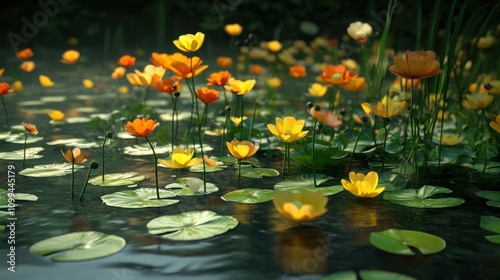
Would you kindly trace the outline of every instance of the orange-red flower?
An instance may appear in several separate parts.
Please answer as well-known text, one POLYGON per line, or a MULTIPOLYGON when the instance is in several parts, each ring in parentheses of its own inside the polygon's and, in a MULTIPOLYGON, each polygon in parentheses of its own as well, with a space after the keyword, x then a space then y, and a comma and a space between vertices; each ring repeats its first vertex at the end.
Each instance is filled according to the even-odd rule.
POLYGON ((78 51, 74 50, 69 50, 65 52, 64 52, 62 56, 61 62, 65 64, 75 64, 78 60, 80 56, 80 54, 78 51))
POLYGON ((183 54, 177 52, 171 55, 169 55, 165 53, 159 53, 153 52, 151 55, 150 60, 154 66, 161 66, 166 69, 168 69, 168 67, 172 62, 177 61, 186 61, 190 59, 183 54))
POLYGON ((125 67, 129 67, 134 65, 136 61, 136 58, 132 56, 128 55, 123 55, 123 56, 119 58, 118 63, 120 66, 125 67))
POLYGON ((143 118, 142 119, 138 118, 131 122, 130 121, 125 125, 124 126, 125 130, 132 135, 138 137, 147 137, 149 134, 153 132, 155 128, 159 126, 159 123, 156 123, 156 121, 151 119, 143 118))
POLYGON ((38 131, 35 125, 28 123, 22 122, 22 125, 26 132, 33 135, 37 135, 38 133, 38 131))
POLYGON ((356 77, 356 73, 347 70, 345 66, 341 64, 337 65, 328 65, 323 67, 323 71, 320 77, 324 81, 330 85, 337 86, 343 86, 350 82, 353 77, 356 77))
POLYGON ((204 87, 199 89, 196 92, 198 99, 202 101, 203 103, 208 104, 212 103, 218 100, 220 91, 217 90, 204 87))
POLYGON ((228 81, 231 76, 231 74, 227 71, 219 71, 221 72, 217 72, 210 74, 210 75, 207 79, 207 85, 213 85, 220 86, 224 86, 228 81))
POLYGON ((351 79, 351 81, 344 86, 345 89, 351 92, 361 92, 365 90, 367 86, 366 82, 364 77, 355 77, 351 79))
POLYGON ((10 85, 8 83, 4 82, 0 82, 0 95, 5 95, 13 91, 10 87, 10 85))
POLYGON ((434 51, 406 51, 405 57, 396 56, 393 58, 396 64, 389 67, 389 71, 396 75, 406 79, 420 79, 435 76, 440 74, 443 72, 440 68, 440 63, 435 59, 436 55, 434 51))
POLYGON ((316 108, 312 107, 309 111, 310 114, 318 121, 323 124, 325 124, 331 127, 335 130, 337 130, 339 126, 343 123, 339 118, 337 114, 333 111, 316 110, 316 108))
POLYGON ((87 161, 88 157, 89 159, 91 155, 86 152, 82 151, 78 148, 73 148, 75 149, 70 149, 65 152, 64 153, 61 149, 61 152, 63 156, 69 163, 80 164, 81 164, 87 161))
POLYGON ((29 48, 27 48, 17 52, 16 55, 17 58, 25 60, 30 59, 34 55, 33 51, 29 48))
POLYGON ((216 62, 219 67, 225 68, 229 68, 233 63, 233 59, 230 57, 228 57, 218 56, 216 62))
POLYGON ((289 67, 289 73, 291 77, 296 78, 302 78, 306 76, 307 72, 306 73, 306 68, 302 65, 294 65, 289 67))
POLYGON ((180 90, 180 87, 182 83, 182 79, 177 79, 175 80, 171 78, 167 78, 162 81, 158 82, 154 88, 158 91, 161 92, 165 93, 172 94, 175 92, 180 90))
POLYGON ((257 75, 261 75, 263 72, 263 70, 262 66, 261 66, 257 64, 252 64, 254 65, 251 65, 250 69, 252 74, 257 75))
POLYGON ((168 65, 168 69, 172 70, 175 74, 174 77, 179 78, 190 78, 196 76, 206 69, 209 65, 202 65, 202 60, 198 57, 195 56, 191 58, 181 59, 177 60, 168 65))

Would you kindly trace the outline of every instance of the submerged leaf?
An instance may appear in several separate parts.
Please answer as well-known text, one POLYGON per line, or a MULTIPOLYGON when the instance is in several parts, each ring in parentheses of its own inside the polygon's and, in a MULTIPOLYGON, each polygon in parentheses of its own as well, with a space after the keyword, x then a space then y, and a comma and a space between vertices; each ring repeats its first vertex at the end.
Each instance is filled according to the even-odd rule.
POLYGON ((437 253, 445 249, 447 243, 440 237, 423 232, 407 230, 389 229, 381 232, 372 232, 370 236, 370 243, 374 246, 384 251, 391 253, 403 255, 415 255, 415 253, 411 250, 409 246, 416 248, 420 253, 425 255, 430 254, 437 253))

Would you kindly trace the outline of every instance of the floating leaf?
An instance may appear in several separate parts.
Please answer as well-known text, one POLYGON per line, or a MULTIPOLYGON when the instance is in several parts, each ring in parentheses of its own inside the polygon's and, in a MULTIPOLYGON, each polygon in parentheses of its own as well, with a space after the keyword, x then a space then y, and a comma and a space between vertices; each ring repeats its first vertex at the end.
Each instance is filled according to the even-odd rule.
POLYGON ((54 253, 57 254, 50 258, 54 261, 80 261, 94 259, 108 256, 117 253, 125 247, 126 243, 125 239, 115 235, 110 235, 94 231, 86 231, 82 232, 76 232, 60 235, 37 242, 30 247, 30 252, 39 255, 46 255, 54 253))
MULTIPOLYGON (((302 189, 314 187, 314 179, 312 174, 304 174, 289 178, 281 182, 277 183, 274 187, 275 190, 299 191, 302 189)), ((321 174, 316 174, 316 181, 317 185, 319 185, 333 178, 333 177, 321 174)))
POLYGON ((491 207, 495 207, 500 208, 500 201, 487 201, 486 204, 491 207))
MULTIPOLYGON (((221 161, 217 161, 219 160, 215 157, 212 157, 213 160, 215 160, 217 165, 215 166, 213 166, 205 165, 205 172, 215 172, 220 171, 228 167, 221 161)), ((204 172, 203 168, 203 164, 202 163, 191 167, 190 169, 189 167, 189 171, 197 173, 204 172)))
MULTIPOLYGON (((131 146, 128 146, 124 148, 124 153, 130 155, 136 156, 153 155, 153 153, 148 143, 143 143, 145 144, 139 144, 131 146)), ((164 154, 169 152, 172 145, 157 146, 156 147, 154 142, 153 145, 156 154, 164 154)))
POLYGON ((174 204, 180 200, 164 199, 167 198, 175 197, 175 193, 165 190, 159 190, 160 198, 162 199, 157 199, 156 188, 141 188, 134 190, 128 190, 105 195, 101 197, 104 203, 109 206, 125 208, 137 208, 158 207, 162 207, 174 204))
MULTIPOLYGON (((32 168, 28 168, 23 170, 18 173, 21 175, 31 177, 57 177, 66 175, 71 174, 72 170, 72 163, 63 163, 61 164, 55 164, 37 165, 32 168)), ((75 163, 74 168, 76 170, 86 168, 82 165, 76 165, 75 163)))
POLYGON ((204 191, 204 186, 203 181, 198 178, 192 177, 188 177, 186 178, 179 178, 176 183, 169 184, 164 187, 168 189, 178 196, 182 196, 203 195, 213 193, 219 190, 214 184, 206 182, 206 194, 204 191))
POLYGON ((127 132, 123 131, 117 133, 116 137, 122 139, 135 139, 136 137, 132 135, 127 132))
POLYGON ((241 189, 229 192, 222 196, 222 200, 228 201, 253 204, 251 203, 261 203, 270 201, 273 199, 274 191, 268 189, 248 188, 245 189, 241 189))
MULTIPOLYGON (((46 144, 51 146, 58 145, 62 145, 66 147, 77 147, 82 149, 85 148, 90 148, 101 147, 103 143, 92 142, 87 140, 83 138, 68 138, 66 139, 61 139, 49 142, 46 144)), ((107 145, 111 144, 109 142, 111 141, 107 141, 106 145, 107 145)))
POLYGON ((385 192, 393 191, 402 189, 406 187, 407 183, 409 180, 409 176, 405 176, 402 174, 397 174, 389 172, 387 173, 383 173, 379 174, 379 180, 378 185, 381 186, 385 187, 385 192))
POLYGON ((90 118, 86 117, 71 117, 73 118, 69 118, 65 119, 66 122, 70 124, 85 123, 90 122, 91 120, 90 118))
POLYGON ((415 255, 415 253, 411 250, 409 246, 416 248, 420 253, 426 255, 440 252, 446 248, 446 242, 440 237, 423 232, 407 230, 389 229, 381 232, 372 232, 370 236, 370 243, 374 246, 384 251, 391 253, 403 255, 415 255))
MULTIPOLYGON (((16 201, 37 201, 38 197, 35 195, 30 194, 26 193, 13 193, 15 202, 16 201)), ((9 206, 9 191, 4 189, 0 189, 0 208, 8 208, 9 206)), ((11 203, 10 208, 12 205, 11 203)))
MULTIPOLYGON (((322 190, 325 196, 329 196, 337 194, 343 191, 344 189, 345 188, 341 185, 334 185, 332 186, 319 187, 315 188, 315 189, 320 190, 322 190)), ((314 188, 312 186, 312 189, 314 189, 314 188)))
POLYGON ((2 225, 0 225, 0 233, 3 233, 5 230, 6 226, 2 225))
MULTIPOLYGON (((261 168, 255 167, 255 168, 250 165, 242 165, 241 172, 241 177, 252 178, 275 177, 280 175, 278 174, 280 174, 277 170, 269 168, 261 168)), ((238 175, 239 169, 238 171, 238 167, 236 167, 236 172, 238 175)))
POLYGON ((176 215, 161 216, 150 221, 147 225, 148 230, 151 234, 160 235, 164 238, 180 241, 184 241, 199 240, 213 237, 224 233, 234 228, 238 225, 238 221, 234 218, 230 216, 223 216, 211 211, 195 211, 191 212, 187 212, 176 215))
POLYGON ((57 103, 64 102, 66 100, 66 96, 43 96, 45 97, 41 97, 40 100, 41 102, 48 103, 52 102, 57 103))
POLYGON ((136 176, 139 173, 135 172, 128 172, 124 173, 113 173, 104 175, 104 183, 102 180, 102 175, 92 178, 89 181, 90 184, 101 186, 126 186, 133 185, 145 179, 145 176, 140 175, 136 176))
MULTIPOLYGON (((6 142, 18 144, 24 144, 25 140, 26 134, 25 132, 21 133, 11 134, 6 138, 4 139, 6 142)), ((26 143, 30 144, 31 143, 35 143, 39 141, 43 140, 43 137, 30 135, 30 136, 27 137, 26 142, 26 143)))
MULTIPOLYGON (((9 152, 1 152, 0 155, 0 159, 11 160, 23 160, 24 154, 24 149, 20 149, 22 150, 17 150, 9 152)), ((45 149, 41 147, 33 147, 31 148, 26 148, 26 160, 36 159, 44 157, 41 155, 37 154, 45 149)))
POLYGON ((496 233, 500 234, 500 218, 498 218, 494 216, 481 216, 481 218, 480 227, 486 230, 496 233))
POLYGON ((491 236, 485 236, 486 239, 491 242, 496 244, 500 244, 500 235, 493 235, 491 236))
POLYGON ((483 191, 478 191, 474 194, 483 198, 489 199, 486 204, 489 206, 494 207, 500 207, 500 191, 487 191, 481 190, 483 191))
POLYGON ((435 186, 425 185, 418 189, 406 189, 389 192, 385 193, 383 198, 392 202, 399 205, 418 208, 441 208, 452 207, 460 205, 464 203, 464 200, 460 198, 443 198, 433 199, 427 198, 436 194, 443 193, 451 193, 452 191, 446 188, 435 186))
POLYGON ((361 270, 359 271, 360 277, 361 279, 366 280, 415 280, 417 279, 406 275, 393 272, 386 271, 380 270, 361 270))
POLYGON ((330 274, 320 280, 357 280, 357 277, 356 272, 352 271, 342 271, 331 274, 330 274))
POLYGON ((0 219, 5 217, 9 216, 9 212, 5 211, 0 211, 0 219))
MULTIPOLYGON (((236 158, 229 156, 222 156, 224 157, 220 157, 217 159, 227 164, 231 164, 235 165, 238 164, 238 160, 236 158)), ((242 164, 250 164, 254 166, 255 167, 261 167, 261 165, 258 159, 252 157, 250 158, 249 158, 242 160, 241 161, 242 164)))

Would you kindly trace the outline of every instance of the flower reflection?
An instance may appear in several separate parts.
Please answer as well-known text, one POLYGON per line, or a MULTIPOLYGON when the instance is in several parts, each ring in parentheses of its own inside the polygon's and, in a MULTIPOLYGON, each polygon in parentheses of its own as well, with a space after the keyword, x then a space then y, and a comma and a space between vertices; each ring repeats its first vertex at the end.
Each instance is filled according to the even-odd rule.
POLYGON ((326 270, 327 264, 329 242, 328 237, 325 231, 316 227, 306 226, 298 226, 279 233, 278 234, 274 250, 274 258, 277 266, 285 273, 302 274, 322 273, 326 270))

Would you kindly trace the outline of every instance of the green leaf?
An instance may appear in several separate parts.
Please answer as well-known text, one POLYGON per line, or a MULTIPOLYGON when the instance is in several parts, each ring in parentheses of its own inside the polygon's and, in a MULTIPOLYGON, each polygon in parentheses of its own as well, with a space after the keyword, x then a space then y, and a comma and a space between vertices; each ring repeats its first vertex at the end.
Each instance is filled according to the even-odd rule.
POLYGON ((126 243, 125 239, 115 235, 110 235, 94 231, 85 231, 83 232, 76 232, 60 235, 37 242, 30 247, 30 252, 39 255, 46 255, 54 253, 57 254, 50 258, 54 261, 80 261, 94 259, 108 256, 117 253, 125 247, 126 243))
POLYGON ((357 277, 356 272, 352 271, 342 271, 331 274, 330 274, 320 280, 357 280, 357 277))
MULTIPOLYGON (((237 165, 238 164, 238 160, 235 158, 231 156, 225 156, 217 158, 224 163, 229 164, 237 165)), ((261 167, 261 165, 258 159, 252 157, 250 158, 249 158, 242 160, 241 161, 242 164, 250 164, 255 167, 261 167)))
MULTIPOLYGON (((38 199, 39 198, 35 195, 26 193, 14 193, 14 199, 17 201, 37 201, 38 199)), ((8 201, 8 195, 9 191, 5 189, 0 189, 0 205, 1 205, 3 200, 2 200, 5 196, 6 200, 4 201, 8 201)))
POLYGON ((409 177, 402 174, 398 174, 389 172, 385 173, 386 172, 379 174, 379 179, 378 186, 383 187, 385 187, 385 192, 386 192, 403 189, 407 184, 408 180, 409 182, 409 177))
POLYGON ((386 271, 380 270, 361 270, 359 271, 360 277, 361 279, 366 280, 415 280, 417 279, 406 275, 393 272, 386 271))
POLYGON ((164 238, 180 241, 188 241, 205 239, 220 235, 234 228, 238 225, 238 221, 234 218, 230 216, 223 216, 211 211, 194 211, 192 212, 187 212, 176 215, 161 216, 150 221, 147 225, 147 229, 151 234, 160 235, 164 238))
POLYGON ((0 234, 4 232, 6 227, 7 226, 1 225, 0 226, 0 234))
POLYGON ((10 136, 11 132, 9 131, 5 132, 0 132, 0 140, 4 140, 8 138, 10 136))
MULTIPOLYGON (((23 133, 10 134, 5 140, 6 142, 18 144, 24 144, 26 135, 26 132, 21 132, 23 133)), ((42 138, 44 137, 29 135, 26 140, 26 143, 29 144, 38 142, 44 139, 42 138)))
POLYGON ((70 117, 72 118, 68 118, 64 120, 69 124, 86 123, 91 121, 91 119, 86 117, 70 117))
POLYGON ((113 173, 104 175, 104 183, 102 180, 102 175, 89 179, 89 183, 99 186, 127 186, 134 185, 139 182, 145 179, 145 176, 140 175, 136 176, 139 173, 135 172, 127 172, 123 173, 113 173))
POLYGON ((226 201, 245 203, 251 204, 256 203, 261 203, 270 201, 273 199, 274 191, 267 189, 249 188, 241 189, 229 192, 222 196, 222 199, 226 201))
MULTIPOLYGON (((72 170, 71 163, 64 163, 60 164, 37 165, 32 168, 28 168, 23 170, 18 173, 21 175, 31 177, 57 177, 66 175, 71 174, 72 170)), ((75 173, 79 169, 86 168, 82 165, 78 165, 74 164, 75 173)))
POLYGON ((390 229, 380 232, 372 232, 370 236, 370 243, 374 246, 384 251, 395 254, 406 255, 415 255, 415 253, 411 250, 409 246, 416 248, 420 253, 425 255, 437 253, 445 249, 446 243, 443 239, 437 236, 422 232, 407 230, 390 229))
MULTIPOLYGON (((255 168, 250 165, 242 165, 241 172, 241 177, 252 178, 275 177, 280 175, 280 174, 277 170, 269 168, 261 168, 255 167, 255 168)), ((238 167, 236 167, 236 175, 239 172, 238 167)))
MULTIPOLYGON (((24 154, 24 149, 19 149, 21 150, 17 150, 9 152, 0 152, 0 159, 11 160, 23 160, 24 154)), ((26 160, 36 159, 44 157, 41 155, 37 154, 45 149, 41 147, 33 147, 31 148, 26 148, 26 160)))
POLYGON ((491 242, 496 244, 500 244, 500 235, 493 235, 491 236, 485 236, 486 239, 491 242))
POLYGON ((3 217, 8 217, 9 216, 9 212, 5 211, 0 211, 0 219, 5 218, 3 217))
MULTIPOLYGON (((276 184, 274 187, 275 190, 300 191, 301 189, 314 187, 314 181, 313 174, 303 174, 301 175, 292 177, 285 180, 276 184)), ((317 185, 319 185, 333 178, 333 177, 321 174, 316 174, 316 181, 317 185)))
MULTIPOLYGON (((215 166, 213 166, 205 165, 205 172, 215 172, 220 171, 228 167, 221 161, 217 161, 219 160, 215 157, 211 157, 216 161, 217 165, 215 166)), ((203 169, 203 163, 199 164, 198 164, 190 168, 189 171, 199 173, 204 172, 203 169)))
POLYGON ((128 190, 105 195, 101 197, 104 203, 109 206, 125 208, 137 208, 158 207, 162 207, 171 205, 176 203, 180 200, 164 199, 169 198, 176 196, 173 192, 165 190, 160 189, 159 192, 161 199, 157 199, 156 188, 141 188, 134 190, 128 190))
POLYGON ((187 196, 200 195, 204 195, 216 192, 219 190, 213 183, 206 182, 206 194, 204 191, 204 183, 201 179, 194 177, 187 177, 185 178, 179 178, 176 183, 172 183, 165 186, 165 188, 169 190, 178 196, 187 196))
MULTIPOLYGON (((345 188, 341 185, 332 185, 334 186, 319 187, 315 188, 318 190, 322 190, 323 191, 325 196, 329 196, 337 194, 343 191, 344 189, 345 188)), ((313 187, 312 189, 314 189, 313 187)))
MULTIPOLYGON (((83 138, 67 138, 65 139, 61 139, 53 141, 47 143, 47 145, 54 146, 76 147, 83 149, 86 148, 94 148, 101 147, 103 143, 93 142, 89 141, 83 138)), ((106 145, 109 145, 111 141, 107 141, 106 145)))
POLYGON ((481 216, 480 227, 486 230, 491 231, 495 233, 500 234, 500 218, 493 216, 481 216))
POLYGON ((486 202, 487 206, 493 207, 497 207, 500 208, 500 201, 488 201, 486 202))
POLYGON ((500 202, 500 191, 488 191, 480 190, 482 191, 477 191, 475 194, 480 197, 488 199, 493 201, 500 202))
MULTIPOLYGON (((142 143, 144 144, 139 144, 131 146, 128 146, 124 148, 124 153, 130 155, 136 156, 153 155, 153 153, 148 143, 142 143)), ((156 154, 164 154, 170 152, 171 145, 157 146, 155 146, 155 143, 152 143, 156 154)))
POLYGON ((399 205, 417 208, 441 208, 452 207, 460 205, 464 203, 464 200, 460 198, 443 198, 433 199, 427 198, 436 194, 443 193, 451 193, 452 191, 446 188, 435 186, 425 185, 418 189, 406 189, 389 192, 384 193, 384 199, 388 200, 391 202, 399 205))

